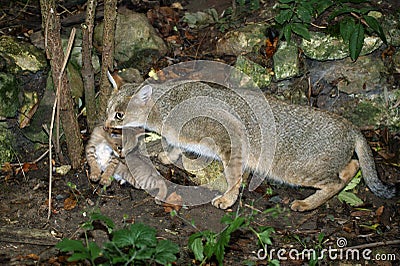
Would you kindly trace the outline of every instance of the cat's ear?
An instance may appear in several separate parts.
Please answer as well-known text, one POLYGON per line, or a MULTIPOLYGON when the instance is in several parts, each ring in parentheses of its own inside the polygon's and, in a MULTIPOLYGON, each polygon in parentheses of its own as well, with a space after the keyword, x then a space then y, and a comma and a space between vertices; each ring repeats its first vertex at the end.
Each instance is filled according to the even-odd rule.
POLYGON ((117 72, 109 73, 111 72, 107 70, 107 76, 110 82, 111 83, 114 90, 115 91, 119 90, 119 89, 124 83, 123 79, 119 76, 117 72))
POLYGON ((153 87, 149 85, 145 85, 145 86, 141 88, 137 94, 139 101, 143 104, 147 104, 147 102, 151 99, 153 87))

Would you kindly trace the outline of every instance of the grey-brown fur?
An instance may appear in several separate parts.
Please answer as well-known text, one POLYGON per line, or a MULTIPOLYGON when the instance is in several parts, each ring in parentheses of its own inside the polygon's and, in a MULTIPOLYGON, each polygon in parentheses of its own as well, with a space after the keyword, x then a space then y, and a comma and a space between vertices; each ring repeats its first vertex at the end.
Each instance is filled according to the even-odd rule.
POLYGON ((136 188, 148 190, 154 190, 159 189, 155 199, 158 203, 166 198, 167 192, 167 188, 163 178, 154 167, 149 158, 140 153, 137 146, 139 137, 144 134, 144 130, 135 130, 123 131, 129 134, 129 147, 121 150, 122 144, 122 136, 117 134, 110 133, 98 125, 93 131, 86 147, 86 155, 88 163, 90 167, 90 179, 95 182, 100 180, 100 184, 108 186, 111 184, 112 178, 125 180, 136 188), (126 164, 125 160, 121 158, 121 151, 129 161, 129 169, 126 164))
POLYGON ((360 166, 367 186, 378 196, 388 198, 395 196, 395 189, 382 183, 378 178, 371 151, 365 139, 357 128, 340 116, 307 107, 286 104, 273 98, 267 98, 271 112, 265 110, 266 116, 272 116, 275 123, 275 130, 270 130, 268 122, 261 125, 252 115, 252 110, 260 110, 260 94, 248 89, 237 89, 237 93, 244 95, 248 104, 241 102, 242 98, 234 95, 230 89, 214 87, 198 82, 172 84, 173 88, 163 85, 152 85, 139 88, 135 85, 127 84, 113 93, 107 111, 106 126, 119 128, 123 125, 135 127, 144 127, 149 130, 161 134, 172 147, 191 151, 202 155, 220 159, 224 165, 228 188, 224 195, 213 200, 213 206, 225 209, 234 204, 237 198, 244 168, 250 168, 257 175, 266 176, 277 181, 298 186, 313 187, 317 189, 316 193, 303 200, 295 200, 290 207, 295 211, 304 211, 316 208, 336 194, 350 181, 360 166), (186 99, 200 97, 197 104, 181 110, 183 118, 194 113, 200 114, 197 118, 181 127, 178 132, 176 128, 165 124, 169 114, 186 99), (211 104, 199 96, 225 101, 227 105, 220 108, 214 103, 214 112, 201 107, 211 104), (206 138, 212 138, 214 142, 211 146, 203 141, 206 138), (128 110, 127 103, 116 103, 122 99, 130 102, 128 110), (263 145, 267 147, 263 154, 258 147, 263 145), (209 117, 218 117, 223 125, 209 117), (351 160, 355 152, 359 160, 351 160), (235 112, 226 112, 230 105, 235 112), (117 106, 124 108, 118 110, 117 106))

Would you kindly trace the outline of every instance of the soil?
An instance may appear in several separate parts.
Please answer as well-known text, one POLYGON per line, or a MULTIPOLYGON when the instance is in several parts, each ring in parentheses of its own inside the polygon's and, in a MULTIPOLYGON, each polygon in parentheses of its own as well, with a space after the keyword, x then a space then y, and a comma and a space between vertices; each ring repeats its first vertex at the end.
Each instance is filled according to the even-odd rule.
MULTIPOLYGON (((16 127, 16 136, 22 156, 18 163, 2 168, 0 183, 0 265, 66 265, 67 256, 53 246, 63 238, 84 239, 82 226, 90 213, 97 210, 114 221, 118 229, 130 224, 142 222, 155 228, 160 239, 168 239, 178 244, 180 248, 175 265, 200 265, 188 247, 188 238, 198 231, 211 230, 218 233, 226 227, 220 219, 228 214, 238 214, 243 217, 254 216, 250 224, 253 228, 272 227, 275 232, 271 234, 272 242, 268 247, 273 259, 278 259, 278 249, 301 251, 305 249, 337 248, 339 244, 338 240, 347 240, 346 247, 353 247, 361 252, 371 250, 370 259, 349 257, 345 258, 326 256, 318 262, 321 265, 400 265, 400 202, 398 197, 386 200, 377 197, 368 190, 362 181, 353 192, 365 202, 362 206, 354 207, 339 201, 336 196, 316 210, 303 213, 291 211, 289 205, 294 199, 302 199, 313 193, 312 189, 296 188, 264 182, 259 188, 251 192, 244 187, 240 200, 228 210, 220 210, 209 204, 191 207, 182 207, 174 217, 161 205, 157 205, 152 197, 144 191, 136 189, 129 185, 119 185, 116 181, 104 192, 88 179, 88 168, 82 155, 82 168, 69 171, 66 175, 54 174, 53 181, 51 216, 48 220, 48 204, 49 168, 47 157, 37 162, 28 164, 44 153, 46 149, 34 150, 34 143, 28 143, 16 127)), ((379 147, 379 153, 374 152, 379 176, 385 182, 400 184, 399 150, 400 144, 400 133, 382 130, 368 130, 364 132, 373 147, 379 147)), ((261 247, 255 234, 246 226, 233 233, 225 252, 224 265, 268 265, 268 260, 256 257, 261 247)), ((188 182, 184 172, 162 164, 155 158, 151 158, 163 175, 186 184, 188 182)), ((100 225, 90 232, 89 237, 99 244, 107 240, 107 232, 100 225)), ((280 260, 280 265, 303 265, 309 263, 307 258, 290 258, 280 260)), ((385 8, 389 9, 396 5, 397 1, 385 1, 385 8)), ((196 1, 189 1, 194 11, 202 9, 196 1)), ((219 7, 226 5, 228 1, 210 1, 219 7)), ((217 265, 215 257, 204 265, 217 265)), ((40 19, 33 24, 40 26, 40 19)), ((26 21, 30 17, 23 12, 26 21)))

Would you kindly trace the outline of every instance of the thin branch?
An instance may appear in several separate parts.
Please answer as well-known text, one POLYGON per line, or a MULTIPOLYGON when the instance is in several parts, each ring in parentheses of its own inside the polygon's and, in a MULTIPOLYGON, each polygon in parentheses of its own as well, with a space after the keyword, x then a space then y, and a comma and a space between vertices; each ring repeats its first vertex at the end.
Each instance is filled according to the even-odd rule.
POLYGON ((382 241, 378 242, 370 243, 354 246, 349 247, 345 247, 344 250, 353 249, 360 249, 371 248, 381 246, 393 245, 397 245, 400 244, 400 240, 391 240, 387 241, 382 241))
MULTIPOLYGON (((65 69, 66 63, 67 65, 69 55, 72 47, 72 43, 75 36, 76 29, 74 27, 71 32, 68 44, 67 53, 64 59, 64 60, 58 80, 58 83, 56 91, 56 95, 54 103, 53 102, 52 116, 49 133, 49 184, 48 195, 49 199, 48 204, 48 214, 47 218, 49 221, 51 214, 51 206, 52 202, 51 198, 52 190, 52 149, 51 150, 52 144, 51 146, 53 132, 54 122, 55 118, 56 108, 57 107, 59 113, 59 106, 61 83, 62 77, 65 69)), ((59 136, 56 137, 57 144, 59 144, 59 136)), ((47 27, 46 30, 47 32, 47 27)), ((59 129, 58 127, 57 130, 59 129)))

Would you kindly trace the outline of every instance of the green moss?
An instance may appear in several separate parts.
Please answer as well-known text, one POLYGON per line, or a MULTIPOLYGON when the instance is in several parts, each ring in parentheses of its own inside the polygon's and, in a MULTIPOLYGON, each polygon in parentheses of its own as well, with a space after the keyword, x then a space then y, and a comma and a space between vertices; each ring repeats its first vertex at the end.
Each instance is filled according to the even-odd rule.
POLYGON ((0 106, 0 116, 3 117, 14 117, 19 106, 18 96, 19 92, 19 87, 18 89, 17 83, 14 77, 14 76, 8 74, 2 73, 0 73, 0 102, 2 103, 0 106))
POLYGON ((368 102, 360 102, 356 107, 352 112, 352 113, 348 114, 348 119, 353 123, 358 126, 375 125, 379 122, 380 118, 381 110, 373 105, 372 103, 368 102))
POLYGON ((9 36, 2 36, 0 39, 0 53, 6 54, 8 56, 13 59, 18 68, 14 69, 10 69, 7 71, 14 73, 18 72, 20 70, 26 70, 36 72, 41 69, 47 66, 47 62, 43 52, 38 49, 34 46, 28 43, 26 43, 9 36))
POLYGON ((12 135, 8 131, 6 123, 2 122, 1 124, 0 122, 0 165, 1 165, 6 162, 10 162, 11 161, 13 157, 13 153, 12 148, 13 139, 12 135))

